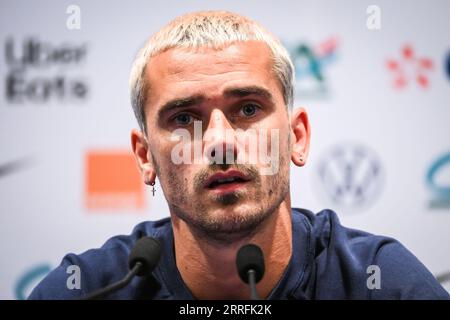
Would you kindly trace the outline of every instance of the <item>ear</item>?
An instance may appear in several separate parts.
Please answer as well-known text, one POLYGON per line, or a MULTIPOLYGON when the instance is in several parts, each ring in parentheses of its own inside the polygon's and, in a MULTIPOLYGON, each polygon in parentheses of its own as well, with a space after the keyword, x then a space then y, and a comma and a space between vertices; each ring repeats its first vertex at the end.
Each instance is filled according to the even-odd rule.
POLYGON ((291 158, 295 165, 300 166, 304 166, 309 153, 310 137, 310 127, 308 117, 306 112, 304 108, 299 108, 292 112, 291 119, 291 158))
POLYGON ((149 145, 144 133, 134 128, 131 133, 131 139, 132 149, 135 156, 136 162, 139 170, 140 170, 144 183, 149 184, 154 183, 156 178, 156 172, 154 168, 150 154, 149 145))

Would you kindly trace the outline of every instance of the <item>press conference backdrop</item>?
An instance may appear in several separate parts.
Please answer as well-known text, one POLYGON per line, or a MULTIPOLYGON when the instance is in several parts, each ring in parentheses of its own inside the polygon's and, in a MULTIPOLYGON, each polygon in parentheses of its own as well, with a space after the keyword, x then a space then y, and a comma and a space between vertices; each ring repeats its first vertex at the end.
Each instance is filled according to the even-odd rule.
MULTIPOLYGON (((2 1, 0 5, 0 77, 1 81, 0 112, 0 299, 23 299, 47 272, 57 266, 67 252, 79 253, 102 244, 113 235, 130 233, 135 224, 168 216, 168 207, 157 182, 155 196, 141 182, 131 154, 130 129, 137 127, 129 101, 128 76, 134 56, 146 38, 176 16, 193 11, 211 9, 225 9, 248 16, 260 22, 281 39, 291 53, 297 71, 295 106, 305 106, 309 114, 312 130, 311 150, 307 165, 302 168, 291 166, 292 205, 317 211, 326 208, 335 209, 344 225, 397 238, 408 248, 437 276, 450 272, 450 84, 450 1, 366 1, 362 0, 330 1, 104 1, 2 1)), ((443 284, 449 290, 449 282, 443 284)))

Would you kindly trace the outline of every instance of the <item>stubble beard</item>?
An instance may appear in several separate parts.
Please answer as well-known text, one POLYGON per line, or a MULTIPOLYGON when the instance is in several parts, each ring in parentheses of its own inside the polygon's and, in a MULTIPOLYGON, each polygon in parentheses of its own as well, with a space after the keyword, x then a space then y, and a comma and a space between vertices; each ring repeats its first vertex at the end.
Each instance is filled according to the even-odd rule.
POLYGON ((278 208, 289 192, 289 169, 286 157, 281 156, 278 173, 267 178, 266 186, 262 186, 262 180, 257 168, 251 165, 232 165, 224 164, 218 165, 214 164, 196 174, 194 178, 194 186, 195 194, 200 195, 205 194, 204 183, 212 173, 232 167, 251 177, 251 190, 239 190, 222 195, 209 195, 207 204, 203 201, 194 200, 195 196, 189 199, 188 181, 175 172, 171 172, 168 176, 168 189, 172 191, 168 200, 170 211, 187 224, 195 236, 202 238, 206 241, 220 245, 228 244, 249 238, 259 231, 261 227, 278 208), (241 204, 255 204, 244 213, 235 210, 241 204), (222 210, 220 214, 216 215, 210 214, 213 209, 222 210))

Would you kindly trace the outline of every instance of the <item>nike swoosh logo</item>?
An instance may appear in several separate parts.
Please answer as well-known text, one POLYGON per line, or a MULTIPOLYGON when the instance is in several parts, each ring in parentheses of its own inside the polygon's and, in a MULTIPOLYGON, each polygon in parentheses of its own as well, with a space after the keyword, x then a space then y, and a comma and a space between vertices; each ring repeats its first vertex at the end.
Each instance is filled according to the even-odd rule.
POLYGON ((4 164, 0 164, 0 178, 24 169, 30 166, 33 162, 31 157, 25 157, 20 159, 3 163, 4 164))

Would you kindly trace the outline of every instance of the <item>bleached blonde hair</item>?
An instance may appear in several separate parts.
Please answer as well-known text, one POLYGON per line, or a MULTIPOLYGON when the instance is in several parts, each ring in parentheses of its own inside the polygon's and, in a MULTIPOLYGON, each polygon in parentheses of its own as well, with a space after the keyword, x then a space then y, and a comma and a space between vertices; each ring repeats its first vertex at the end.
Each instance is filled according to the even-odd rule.
POLYGON ((216 49, 221 49, 235 42, 258 41, 265 42, 271 51, 273 62, 273 69, 282 86, 284 101, 289 111, 292 111, 293 99, 294 67, 287 51, 276 38, 259 24, 248 18, 228 11, 203 11, 183 15, 175 19, 152 36, 148 40, 138 53, 132 67, 129 82, 131 103, 140 128, 143 132, 147 133, 144 108, 149 88, 145 80, 146 67, 150 58, 169 49, 180 47, 189 48, 208 47, 216 49))

